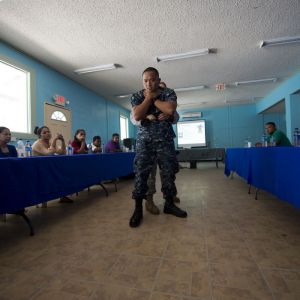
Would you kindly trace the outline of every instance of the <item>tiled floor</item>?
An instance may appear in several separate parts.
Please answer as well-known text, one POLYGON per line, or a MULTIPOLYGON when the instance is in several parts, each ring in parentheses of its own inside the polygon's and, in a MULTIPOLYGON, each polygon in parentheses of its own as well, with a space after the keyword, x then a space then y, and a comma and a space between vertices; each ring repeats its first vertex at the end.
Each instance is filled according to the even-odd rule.
MULTIPOLYGON (((93 187, 90 192, 82 191, 73 204, 60 204, 56 201, 50 202, 47 209, 32 207, 28 212, 36 229, 36 234, 33 238, 28 235, 27 228, 19 217, 9 215, 7 223, 0 222, 0 299, 52 299, 144 300, 230 299, 300 299, 300 211, 264 192, 260 192, 258 201, 254 200, 254 195, 248 195, 246 183, 236 176, 233 180, 224 177, 222 168, 216 169, 213 164, 200 164, 200 169, 182 169, 177 177, 177 185, 181 202, 180 206, 188 211, 188 219, 179 219, 169 215, 154 216, 145 211, 143 224, 138 228, 133 229, 128 226, 133 204, 131 199, 132 181, 128 180, 118 183, 118 193, 113 192, 113 186, 109 186, 110 195, 107 199, 100 187, 93 187)), ((160 191, 155 198, 161 209, 163 204, 160 191)))

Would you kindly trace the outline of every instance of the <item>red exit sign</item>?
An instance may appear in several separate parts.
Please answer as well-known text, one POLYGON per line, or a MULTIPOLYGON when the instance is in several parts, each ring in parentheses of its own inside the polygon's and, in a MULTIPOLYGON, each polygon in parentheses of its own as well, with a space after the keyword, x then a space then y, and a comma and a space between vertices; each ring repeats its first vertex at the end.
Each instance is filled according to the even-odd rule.
POLYGON ((217 85, 215 86, 217 91, 221 91, 226 89, 226 84, 224 83, 217 83, 219 84, 215 84, 217 85))
POLYGON ((54 98, 54 102, 58 105, 65 106, 66 104, 66 100, 64 96, 56 95, 52 98, 54 98))

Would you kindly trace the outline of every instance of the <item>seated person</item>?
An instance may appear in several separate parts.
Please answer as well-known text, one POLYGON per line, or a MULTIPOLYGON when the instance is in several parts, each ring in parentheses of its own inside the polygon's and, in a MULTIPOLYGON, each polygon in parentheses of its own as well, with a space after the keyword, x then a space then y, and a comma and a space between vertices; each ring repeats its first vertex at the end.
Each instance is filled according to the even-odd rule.
POLYGON ((78 129, 75 133, 73 142, 71 144, 73 148, 73 154, 86 154, 88 153, 88 149, 85 141, 86 135, 86 133, 84 129, 78 129))
MULTIPOLYGON (((10 130, 6 127, 1 126, 0 129, 0 158, 11 157, 18 157, 18 154, 15 147, 12 145, 8 145, 8 144, 11 140, 11 134, 10 130)), ((34 235, 33 229, 30 221, 25 214, 25 208, 21 208, 23 209, 19 209, 16 211, 9 212, 7 213, 19 215, 24 218, 25 222, 29 225, 30 229, 30 235, 34 235)))
POLYGON ((263 146, 262 142, 256 142, 255 145, 255 147, 262 147, 263 146))
POLYGON ((94 136, 93 139, 93 141, 91 145, 92 149, 92 152, 95 153, 100 153, 102 152, 101 141, 101 137, 99 136, 94 136))
POLYGON ((34 143, 32 147, 32 155, 35 156, 43 156, 57 154, 59 155, 66 154, 66 147, 64 139, 62 135, 58 133, 57 134, 54 139, 50 142, 52 135, 49 128, 47 126, 43 126, 41 127, 36 127, 34 131, 34 133, 39 136, 38 137, 39 139, 35 142, 34 143), (57 144, 58 141, 60 141, 60 145, 57 144))
POLYGON ((105 152, 107 153, 120 152, 122 151, 120 147, 119 140, 119 135, 118 133, 114 133, 112 136, 112 140, 108 141, 108 142, 105 147, 105 152))
POLYGON ((11 134, 10 130, 6 127, 0 127, 0 158, 7 157, 18 157, 18 155, 16 149, 13 145, 8 145, 8 144, 11 140, 11 134))
POLYGON ((276 124, 273 122, 268 122, 267 124, 266 122, 265 128, 268 134, 268 139, 267 137, 268 145, 273 146, 292 146, 292 145, 287 136, 281 131, 276 128, 276 124))
MULTIPOLYGON (((33 144, 32 149, 33 156, 43 156, 56 154, 61 155, 66 154, 66 147, 64 139, 62 135, 61 134, 57 134, 57 136, 50 142, 52 136, 50 130, 47 126, 43 126, 41 127, 36 127, 34 131, 34 133, 38 135, 39 139, 33 144), (61 145, 59 146, 57 145, 57 141, 61 141, 61 145)), ((63 203, 73 203, 73 200, 65 196, 60 198, 60 202, 63 203)), ((46 202, 45 203, 44 201, 43 206, 45 206, 46 202)))

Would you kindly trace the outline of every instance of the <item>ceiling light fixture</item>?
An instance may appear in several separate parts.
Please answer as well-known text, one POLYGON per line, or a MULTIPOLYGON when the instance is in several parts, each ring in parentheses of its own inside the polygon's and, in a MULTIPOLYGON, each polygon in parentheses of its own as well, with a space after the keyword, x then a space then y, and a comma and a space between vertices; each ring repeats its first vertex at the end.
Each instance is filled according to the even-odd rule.
POLYGON ((264 47, 280 45, 296 43, 299 43, 300 41, 300 36, 295 36, 293 37, 286 37, 273 39, 262 41, 261 40, 260 45, 259 43, 260 48, 264 47))
POLYGON ((77 75, 91 73, 101 71, 103 71, 115 69, 117 68, 116 64, 107 64, 105 65, 100 65, 98 66, 85 68, 74 70, 74 73, 79 74, 77 75))
POLYGON ((247 81, 243 81, 235 82, 236 87, 237 86, 244 85, 259 84, 264 83, 276 82, 277 80, 277 78, 267 78, 267 79, 251 80, 247 81))
POLYGON ((159 62, 175 60, 183 59, 195 57, 208 54, 211 53, 211 49, 205 48, 206 49, 201 49, 183 53, 166 55, 157 56, 156 59, 157 62, 159 62))
POLYGON ((224 103, 231 104, 236 104, 241 103, 239 104, 245 103, 249 103, 253 102, 253 99, 228 99, 230 100, 225 100, 224 103))
POLYGON ((181 88, 175 88, 174 91, 179 92, 189 91, 198 90, 204 89, 206 86, 204 85, 202 85, 200 86, 185 87, 181 88))
POLYGON ((118 98, 128 98, 132 96, 132 94, 126 94, 122 95, 117 95, 118 98))

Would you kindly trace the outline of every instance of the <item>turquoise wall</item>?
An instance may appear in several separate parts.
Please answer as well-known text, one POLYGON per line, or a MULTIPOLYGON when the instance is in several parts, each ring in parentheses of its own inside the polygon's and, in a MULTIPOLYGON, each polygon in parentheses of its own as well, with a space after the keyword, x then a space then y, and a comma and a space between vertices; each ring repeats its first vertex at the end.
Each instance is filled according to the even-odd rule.
MULTIPOLYGON (((44 119, 44 101, 52 103, 52 97, 56 94, 62 95, 71 102, 68 107, 72 112, 72 130, 73 134, 79 128, 84 128, 87 132, 87 141, 89 142, 94 135, 100 135, 104 143, 111 138, 112 133, 120 131, 119 117, 121 113, 129 118, 129 111, 105 99, 94 92, 82 86, 76 82, 70 79, 40 62, 13 48, 4 43, 0 42, 0 53, 1 55, 28 67, 35 71, 35 82, 36 110, 37 126, 43 125, 44 119)), ((135 128, 129 121, 129 133, 130 137, 135 137, 135 128)))
MULTIPOLYGON (((297 112, 300 112, 300 101, 299 94, 294 96, 300 89, 300 73, 297 73, 273 91, 266 97, 256 104, 240 105, 212 108, 200 109, 203 114, 202 119, 206 120, 206 134, 207 142, 209 147, 240 147, 244 146, 245 139, 249 137, 253 144, 260 140, 264 130, 264 124, 269 121, 274 121, 280 129, 287 133, 290 138, 293 125, 300 128, 300 119, 297 112), (266 114, 262 112, 283 99, 292 99, 293 103, 287 102, 286 107, 287 113, 266 114)), ((0 42, 0 54, 29 67, 35 71, 36 79, 35 85, 37 125, 42 125, 44 118, 44 102, 46 98, 49 103, 54 94, 58 94, 62 95, 71 102, 68 108, 71 108, 73 121, 72 128, 73 133, 78 128, 82 128, 86 129, 88 142, 94 135, 100 135, 105 143, 111 137, 112 133, 120 131, 119 117, 121 113, 129 118, 129 111, 107 100, 40 62, 13 48, 4 43, 0 42)), ((129 120, 129 133, 130 137, 135 137, 136 130, 129 120)), ((193 110, 180 110, 179 113, 199 111, 199 109, 193 110)), ((175 134, 177 131, 176 126, 174 126, 175 134)))
POLYGON ((257 113, 260 113, 279 102, 279 101, 284 100, 287 96, 295 93, 300 90, 300 72, 285 81, 268 95, 262 99, 257 103, 257 113))
MULTIPOLYGON (((278 128, 287 134, 292 142, 292 134, 295 127, 300 128, 300 73, 298 73, 285 81, 268 95, 257 103, 255 104, 230 106, 217 108, 204 109, 182 110, 179 111, 180 115, 186 112, 202 112, 203 118, 206 122, 206 136, 208 147, 240 147, 244 146, 244 141, 249 137, 252 143, 259 142, 264 131, 265 122, 275 122, 278 128), (264 111, 283 100, 285 100, 285 112, 275 113, 266 113, 264 111)), ((177 130, 176 125, 174 127, 175 133, 177 130)))
MULTIPOLYGON (((202 111, 202 117, 200 118, 206 121, 206 138, 208 147, 243 147, 246 139, 249 138, 253 144, 254 143, 261 140, 261 137, 264 132, 264 125, 263 116, 256 113, 256 108, 255 104, 251 104, 247 105, 239 105, 197 110, 185 110, 179 111, 180 115, 186 112, 191 112, 202 111)), ((176 133, 176 126, 174 126, 176 133)))
POLYGON ((300 71, 293 76, 285 81, 257 104, 257 113, 260 113, 272 106, 283 100, 285 104, 285 111, 284 115, 285 127, 279 127, 284 131, 285 131, 290 140, 292 141, 293 132, 296 127, 300 128, 300 119, 299 115, 300 111, 300 97, 299 93, 300 89, 300 71))
MULTIPOLYGON (((183 110, 179 112, 181 116, 186 112, 202 112, 202 119, 206 121, 206 138, 208 147, 244 147, 246 139, 249 139, 253 145, 257 142, 261 140, 262 136, 265 132, 265 123, 271 121, 276 123, 278 128, 282 129, 283 132, 286 132, 285 128, 286 128, 285 114, 281 113, 277 113, 257 114, 256 109, 257 109, 255 104, 250 104, 246 105, 239 105, 205 109, 183 110)), ((177 127, 173 125, 175 133, 177 133, 177 127)))

